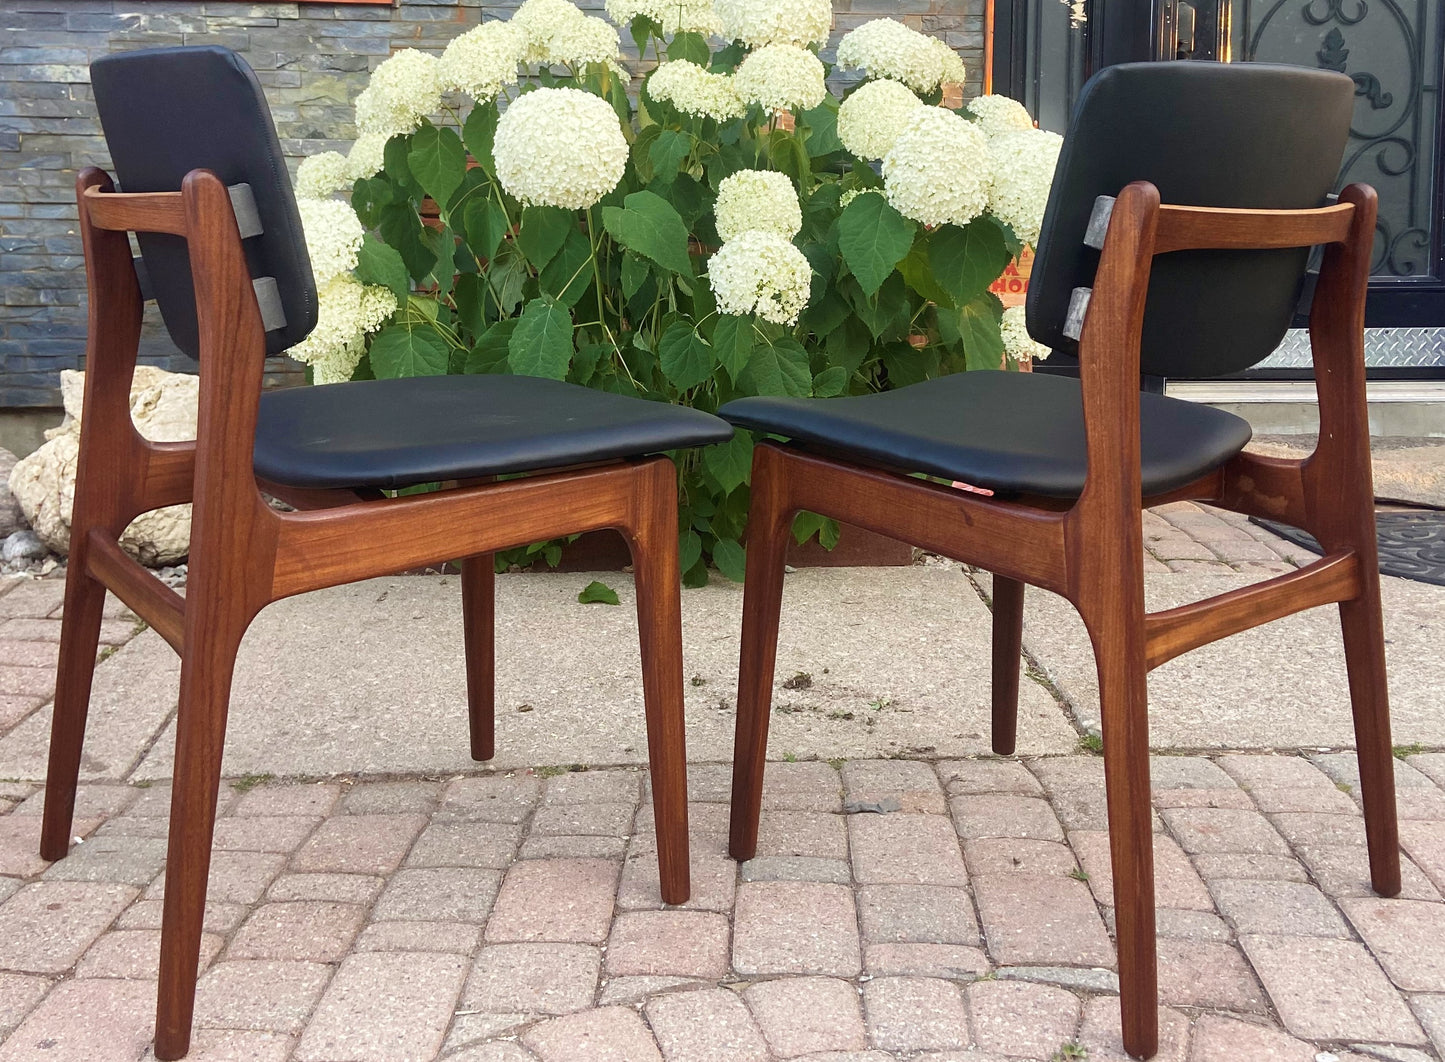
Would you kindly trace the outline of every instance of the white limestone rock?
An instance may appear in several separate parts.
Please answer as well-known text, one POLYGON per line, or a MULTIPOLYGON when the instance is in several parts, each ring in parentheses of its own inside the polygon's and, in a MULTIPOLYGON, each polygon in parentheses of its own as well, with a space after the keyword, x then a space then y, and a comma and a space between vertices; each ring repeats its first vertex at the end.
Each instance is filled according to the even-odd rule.
MULTIPOLYGON (((46 431, 47 442, 32 454, 18 461, 9 476, 10 489, 35 532, 54 553, 68 554, 84 389, 84 372, 66 370, 61 373, 61 392, 66 415, 60 426, 46 431)), ((171 373, 152 367, 139 365, 135 372, 130 399, 131 416, 140 434, 153 441, 181 441, 195 439, 199 379, 193 375, 171 373)), ((159 509, 139 516, 125 531, 120 544, 144 564, 156 566, 173 564, 188 555, 191 509, 188 504, 159 509)))
POLYGON ((11 451, 0 448, 0 540, 28 527, 22 508, 8 488, 8 478, 18 460, 11 451))

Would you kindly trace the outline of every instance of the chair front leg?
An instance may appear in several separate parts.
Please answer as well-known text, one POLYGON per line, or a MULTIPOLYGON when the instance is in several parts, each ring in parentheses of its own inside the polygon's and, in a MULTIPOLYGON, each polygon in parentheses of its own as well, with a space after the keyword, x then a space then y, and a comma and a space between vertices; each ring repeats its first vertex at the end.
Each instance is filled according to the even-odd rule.
POLYGON ((671 460, 661 459, 639 467, 634 525, 626 530, 634 566, 650 770, 662 900, 669 904, 684 904, 690 897, 690 878, 680 594, 676 473, 671 460))
POLYGON ((493 554, 488 553, 465 558, 461 563, 462 598, 470 744, 470 756, 477 761, 491 760, 495 753, 495 571, 493 554))
POLYGON ((747 546, 731 805, 729 853, 739 862, 753 858, 757 845, 787 543, 793 511, 787 502, 787 457, 772 446, 760 445, 755 448, 747 529, 747 546))
POLYGON ((1150 1059, 1158 1049, 1157 951, 1155 917, 1154 868, 1147 714, 1147 672, 1145 664, 1141 575, 1137 608, 1081 609, 1091 637, 1098 672, 1108 821, 1112 869, 1124 1047, 1132 1057, 1150 1059))
POLYGON ((246 606, 230 596, 211 590, 193 576, 186 606, 200 615, 188 615, 186 651, 182 659, 161 940, 155 1050, 158 1060, 181 1059, 189 1048, 228 707, 236 655, 251 616, 246 606))
POLYGON ((997 755, 1013 755, 1016 743, 1024 596, 1025 583, 995 574, 992 581, 992 748, 997 755))

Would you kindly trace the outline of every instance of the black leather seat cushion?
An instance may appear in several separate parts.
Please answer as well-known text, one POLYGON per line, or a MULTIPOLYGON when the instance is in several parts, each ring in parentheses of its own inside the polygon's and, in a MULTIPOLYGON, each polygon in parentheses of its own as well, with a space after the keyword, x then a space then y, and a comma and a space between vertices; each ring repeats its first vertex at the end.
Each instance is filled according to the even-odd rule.
MULTIPOLYGON (((737 400, 722 407, 718 414, 740 427, 782 436, 843 456, 849 455, 904 472, 922 472, 996 490, 1066 498, 1077 497, 1084 487, 1086 452, 1080 384, 1076 379, 1040 374, 994 371, 968 371, 877 394, 829 399, 758 397, 737 400)), ((1146 496, 1184 485, 1224 463, 1244 447, 1252 435, 1248 422, 1224 411, 1158 395, 1141 394, 1142 481, 1146 496)))
POLYGON ((503 375, 472 375, 355 382, 268 392, 262 396, 254 452, 255 474, 278 484, 314 488, 367 487, 397 488, 425 482, 540 470, 600 460, 639 456, 727 441, 733 429, 719 418, 689 408, 606 393, 548 379, 503 375))

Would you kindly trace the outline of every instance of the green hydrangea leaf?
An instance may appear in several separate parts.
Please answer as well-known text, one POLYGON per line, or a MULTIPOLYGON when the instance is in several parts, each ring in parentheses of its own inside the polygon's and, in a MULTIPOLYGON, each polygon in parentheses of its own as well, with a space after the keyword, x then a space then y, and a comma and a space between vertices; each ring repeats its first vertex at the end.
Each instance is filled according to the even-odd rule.
POLYGON ((849 376, 848 370, 844 367, 835 365, 825 369, 814 378, 812 387, 813 395, 820 398, 833 397, 841 395, 847 387, 849 376))
POLYGON ((981 217, 963 228, 949 224, 941 226, 931 235, 928 245, 928 262, 933 279, 949 296, 954 306, 963 306, 987 290, 992 282, 999 277, 1011 258, 1001 228, 990 219, 981 217))
POLYGON ((712 57, 711 49, 706 38, 701 34, 693 32, 678 33, 668 47, 667 55, 670 60, 688 60, 706 69, 712 57))
POLYGON ((377 378, 388 379, 447 374, 451 348, 431 326, 410 327, 398 324, 386 327, 373 337, 369 350, 371 366, 377 378))
POLYGON ((493 257, 508 231, 508 219, 501 205, 492 198, 483 199, 473 198, 466 203, 462 210, 463 226, 467 235, 467 242, 472 252, 478 260, 485 262, 493 257))
POLYGON ((838 225, 840 251, 866 296, 872 297, 911 249, 916 227, 913 222, 905 218, 880 195, 862 195, 854 199, 839 216, 838 225))
POLYGON ((492 373, 506 373, 510 372, 509 359, 509 342, 518 324, 519 318, 507 318, 494 324, 483 333, 469 353, 463 370, 469 374, 492 373))
POLYGON ((747 366, 753 347, 755 334, 751 317, 732 315, 719 315, 712 337, 714 354, 735 384, 747 366))
POLYGON ((674 130, 663 129, 658 135, 648 150, 648 158, 657 182, 662 186, 672 183, 678 176, 682 162, 687 158, 692 148, 691 137, 687 134, 674 130))
POLYGON ((688 252, 688 230, 681 217, 673 206, 656 193, 644 190, 630 194, 625 199, 623 208, 604 208, 602 214, 605 228, 623 246, 649 259, 674 273, 689 277, 694 276, 688 252))
POLYGON ((705 469, 718 481, 724 492, 730 493, 738 486, 749 481, 754 447, 751 435, 748 431, 738 430, 728 442, 705 447, 701 454, 705 469))
POLYGON ((702 547, 702 540, 696 531, 689 528, 680 531, 678 548, 679 556, 679 569, 685 572, 692 568, 701 559, 702 547))
POLYGON ((665 331, 658 343, 658 353, 663 374, 680 391, 685 391, 697 386, 710 377, 716 364, 712 349, 696 332, 692 325, 686 321, 676 321, 665 331))
POLYGON ((618 606, 620 602, 617 592, 605 584, 599 581, 591 581, 578 595, 577 599, 579 603, 587 604, 596 603, 618 606))
POLYGON ((746 549, 734 539, 720 538, 714 544, 712 554, 713 560, 718 569, 725 577, 734 582, 743 583, 746 569, 746 549))
POLYGON ((812 376, 806 351, 796 341, 784 339, 772 344, 759 344, 752 349, 739 388, 758 395, 806 397, 811 391, 812 376))
POLYGON ((540 273, 539 284, 542 291, 552 296, 562 305, 570 309, 581 299, 594 279, 591 246, 586 236, 574 226, 567 234, 561 249, 540 273))
POLYGON ((997 298, 986 291, 967 303, 958 313, 959 332, 964 346, 966 368, 970 370, 981 369, 999 369, 1003 363, 1004 345, 1000 330, 1002 307, 997 298))
POLYGON ((533 206, 524 209, 516 238, 517 245, 535 269, 542 270, 562 247, 570 231, 578 231, 576 212, 553 207, 533 206))
POLYGON ((460 138, 450 129, 424 125, 412 135, 407 158, 408 168, 422 188, 444 211, 458 187, 462 184, 466 170, 466 150, 460 138))
POLYGON ((508 363, 514 373, 560 380, 566 379, 574 348, 572 320, 568 310, 549 298, 537 298, 528 302, 509 341, 508 363))
POLYGON ((410 292, 410 277, 405 264, 399 252, 368 232, 364 237, 359 253, 356 274, 359 280, 367 284, 383 285, 393 291, 400 303, 404 303, 410 292))
POLYGON ((467 149, 473 157, 489 175, 494 173, 493 148, 495 133, 499 119, 499 113, 495 101, 476 105, 468 115, 463 127, 463 139, 467 149))

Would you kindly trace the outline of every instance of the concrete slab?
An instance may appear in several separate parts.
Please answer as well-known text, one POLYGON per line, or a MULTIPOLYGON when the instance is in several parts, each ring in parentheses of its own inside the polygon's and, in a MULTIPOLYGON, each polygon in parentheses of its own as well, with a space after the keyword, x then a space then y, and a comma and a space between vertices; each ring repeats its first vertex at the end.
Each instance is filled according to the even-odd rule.
MULTIPOLYGON (((476 768, 467 754, 464 672, 458 579, 452 577, 393 577, 278 602, 259 616, 243 644, 231 706, 225 774, 443 773, 476 768)), ((810 688, 777 690, 770 756, 867 757, 904 753, 950 756, 987 752, 990 615, 958 567, 917 566, 905 569, 804 569, 787 578, 778 663, 778 683, 809 672, 810 688)), ((646 749, 634 599, 629 575, 599 575, 620 593, 622 607, 577 604, 576 595, 594 576, 586 574, 507 575, 498 582, 498 766, 645 763, 646 749)), ((740 586, 719 582, 684 594, 684 647, 687 689, 688 753, 693 761, 731 760, 742 593, 740 586)), ((1078 736, 1046 689, 1025 681, 1021 699, 1020 746, 1036 753, 1073 750, 1078 736)), ((172 771, 174 724, 166 726, 134 778, 167 778, 172 771)), ((31 756, 0 768, 0 775, 38 777, 44 761, 31 756)), ((173 704, 175 673, 148 659, 151 683, 169 677, 173 704)), ((131 665, 119 654, 102 668, 131 665)))
MULTIPOLYGON (((1218 642, 1175 659, 1152 672, 1149 681, 1151 744, 1157 748, 1285 748, 1354 745, 1337 609, 1329 605, 1218 642)), ((1394 741, 1398 744, 1417 742, 1434 747, 1445 744, 1445 655, 1440 652, 1440 617, 1445 614, 1445 588, 1386 578, 1383 590, 1394 741)), ((1052 593, 1031 589, 1026 593, 1025 648, 1038 660, 1087 726, 1099 724, 1097 680, 1087 634, 1073 607, 1052 593)), ((1249 584, 1249 577, 1175 574, 1146 576, 1146 605, 1151 611, 1177 606, 1249 584)))

